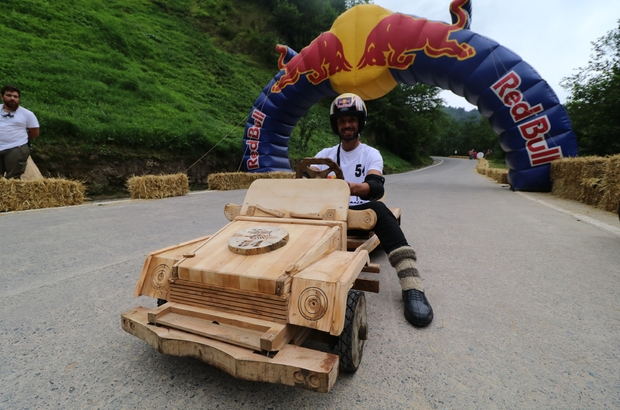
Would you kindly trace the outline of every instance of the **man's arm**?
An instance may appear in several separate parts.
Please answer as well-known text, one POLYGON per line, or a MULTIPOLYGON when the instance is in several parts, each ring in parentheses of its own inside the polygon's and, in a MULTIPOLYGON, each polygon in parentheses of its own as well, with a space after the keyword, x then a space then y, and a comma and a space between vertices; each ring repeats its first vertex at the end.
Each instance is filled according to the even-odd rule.
POLYGON ((39 135, 39 128, 28 128, 27 131, 29 140, 32 140, 38 137, 39 135))
MULTIPOLYGON (((349 184, 351 195, 353 196, 357 196, 361 198, 365 198, 369 196, 371 189, 369 182, 358 183, 346 182, 349 184)), ((368 174, 374 174, 372 175, 382 176, 382 174, 379 170, 372 169, 368 171, 368 174)))

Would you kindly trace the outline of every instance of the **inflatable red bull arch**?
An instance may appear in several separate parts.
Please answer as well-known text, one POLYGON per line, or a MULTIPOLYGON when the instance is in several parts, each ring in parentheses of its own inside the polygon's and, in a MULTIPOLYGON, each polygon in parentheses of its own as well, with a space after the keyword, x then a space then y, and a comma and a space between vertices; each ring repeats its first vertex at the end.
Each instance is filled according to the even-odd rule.
POLYGON ((298 54, 286 46, 278 45, 280 71, 262 91, 254 104, 246 126, 244 138, 244 169, 250 172, 290 171, 288 140, 297 121, 316 103, 326 97, 332 98, 344 92, 352 92, 367 100, 379 98, 391 91, 398 83, 435 85, 463 97, 486 117, 499 137, 509 170, 509 182, 514 190, 529 191, 551 191, 550 163, 559 158, 577 156, 577 143, 567 114, 555 93, 533 68, 513 52, 494 41, 470 30, 471 0, 453 0, 450 6, 452 24, 427 20, 416 16, 392 12, 377 5, 360 5, 350 9, 337 18, 330 30, 323 33, 298 54))

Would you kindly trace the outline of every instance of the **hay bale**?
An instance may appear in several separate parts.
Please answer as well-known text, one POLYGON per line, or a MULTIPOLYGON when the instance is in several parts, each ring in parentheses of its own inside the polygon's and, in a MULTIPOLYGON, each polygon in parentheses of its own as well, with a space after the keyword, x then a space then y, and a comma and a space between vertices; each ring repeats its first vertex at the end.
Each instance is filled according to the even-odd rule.
POLYGON ((84 196, 86 189, 85 185, 80 182, 57 178, 41 179, 26 181, 0 178, 0 212, 17 211, 35 209, 66 206, 82 204, 84 201, 84 196))
POLYGON ((603 192, 602 187, 603 178, 583 178, 581 184, 582 188, 582 192, 579 200, 589 205, 597 206, 601 200, 603 196, 603 192))
POLYGON ((483 175, 487 175, 489 170, 488 161, 485 159, 483 158, 478 160, 478 165, 477 163, 476 168, 477 172, 483 175))
POLYGON ((616 155, 607 158, 607 166, 605 170, 605 177, 601 185, 602 197, 598 205, 602 209, 612 212, 618 212, 618 209, 620 201, 620 155, 616 155))
POLYGON ((494 171, 493 177, 498 183, 503 184, 508 184, 508 172, 510 172, 506 169, 501 169, 495 168, 497 169, 493 169, 494 171))
POLYGON ((182 173, 176 173, 178 174, 162 175, 157 176, 155 175, 133 176, 127 182, 127 186, 132 199, 159 199, 169 197, 186 195, 189 191, 189 183, 187 175, 182 173))
POLYGON ((558 160, 552 162, 550 173, 553 184, 552 193, 564 198, 582 201, 583 197, 583 187, 582 185, 583 179, 602 177, 605 166, 605 159, 598 157, 576 157, 574 158, 565 158, 558 160), (558 184, 559 179, 564 181, 558 184))
POLYGON ((258 173, 252 173, 234 172, 232 173, 224 173, 210 174, 208 177, 208 185, 210 190, 223 190, 246 189, 250 186, 252 182, 258 179, 292 179, 296 174, 292 172, 280 172, 258 173))

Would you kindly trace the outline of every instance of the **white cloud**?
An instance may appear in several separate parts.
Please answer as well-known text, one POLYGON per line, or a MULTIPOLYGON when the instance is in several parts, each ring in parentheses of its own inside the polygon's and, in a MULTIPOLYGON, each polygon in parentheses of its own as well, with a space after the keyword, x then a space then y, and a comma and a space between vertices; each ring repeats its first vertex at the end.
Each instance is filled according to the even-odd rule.
MULTIPOLYGON (((473 16, 471 30, 495 41, 519 55, 526 62, 536 69, 543 79, 547 81, 558 96, 561 102, 565 102, 568 93, 559 85, 562 79, 575 73, 578 68, 586 66, 592 51, 592 43, 618 26, 617 22, 620 17, 620 0, 592 0, 588 1, 564 0, 517 0, 513 1, 481 0, 473 0, 473 16)), ((450 22, 449 4, 451 0, 375 0, 374 3, 392 11, 404 13, 439 21, 450 22)), ((455 95, 448 90, 441 94, 450 106, 475 108, 463 98, 455 95)))

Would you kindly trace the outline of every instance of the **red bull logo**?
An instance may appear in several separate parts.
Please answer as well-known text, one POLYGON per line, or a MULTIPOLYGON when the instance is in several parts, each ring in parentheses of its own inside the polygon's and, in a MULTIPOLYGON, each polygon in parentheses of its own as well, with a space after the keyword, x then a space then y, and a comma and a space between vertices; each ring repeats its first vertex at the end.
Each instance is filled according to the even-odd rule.
POLYGON ((345 57, 342 43, 338 37, 331 32, 324 32, 298 54, 291 59, 288 63, 283 63, 289 48, 285 46, 279 45, 275 48, 280 54, 278 63, 279 68, 285 72, 272 87, 271 92, 279 92, 287 86, 298 82, 301 75, 305 75, 312 84, 317 85, 331 76, 342 71, 350 71, 352 67, 345 57))
MULTIPOLYGON (((518 126, 520 135, 526 140, 526 147, 530 160, 531 166, 537 166, 552 162, 563 157, 562 152, 560 147, 549 147, 547 141, 544 136, 551 130, 551 125, 547 115, 535 118, 525 123, 518 126)), ((542 103, 533 107, 526 101, 523 94, 519 88, 522 82, 521 78, 514 70, 505 75, 492 86, 493 91, 506 107, 510 108, 510 113, 515 124, 531 117, 544 110, 542 103)))
POLYGON ((463 29, 461 27, 440 22, 436 22, 396 13, 384 18, 379 23, 370 33, 364 49, 364 53, 357 66, 360 70, 368 66, 387 66, 391 68, 403 70, 412 65, 417 52, 424 52, 427 56, 435 58, 444 57, 450 57, 464 60, 473 57, 476 53, 474 49, 466 43, 460 43, 449 38, 453 32, 463 29))
POLYGON ((471 0, 454 0, 450 7, 451 13, 456 17, 452 25, 392 12, 376 5, 361 5, 351 9, 340 16, 329 31, 323 33, 299 53, 286 62, 286 58, 290 49, 279 44, 276 48, 280 54, 278 65, 284 72, 271 88, 271 92, 280 92, 286 87, 297 83, 302 76, 306 76, 309 82, 315 85, 329 79, 332 86, 338 93, 353 92, 365 99, 379 98, 393 88, 396 82, 387 69, 405 69, 413 64, 417 52, 423 52, 428 56, 433 58, 448 57, 464 60, 475 56, 476 50, 467 43, 461 43, 449 37, 455 32, 463 29, 468 24, 469 18, 467 12, 462 9, 471 0), (358 62, 354 67, 350 61, 358 62))

